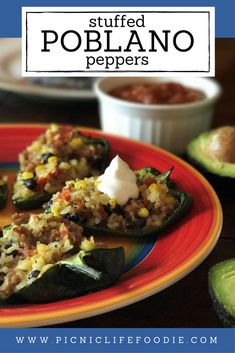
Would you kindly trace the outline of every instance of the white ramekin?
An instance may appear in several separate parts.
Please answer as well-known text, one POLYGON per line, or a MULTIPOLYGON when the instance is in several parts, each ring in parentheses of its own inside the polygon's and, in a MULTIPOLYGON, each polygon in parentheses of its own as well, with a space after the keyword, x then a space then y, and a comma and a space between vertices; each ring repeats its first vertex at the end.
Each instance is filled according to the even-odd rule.
POLYGON ((109 132, 136 139, 159 146, 178 154, 184 153, 187 145, 190 141, 202 132, 210 128, 215 103, 221 93, 221 87, 215 80, 207 78, 196 78, 192 77, 178 78, 161 78, 119 77, 117 78, 109 77, 98 80, 95 85, 95 91, 99 99, 101 126, 105 132, 109 132), (151 104, 147 105, 143 104, 130 102, 113 97, 108 93, 113 89, 128 84, 139 83, 141 82, 149 83, 160 82, 176 82, 191 88, 197 89, 203 91, 207 97, 204 100, 192 103, 173 105, 151 104))

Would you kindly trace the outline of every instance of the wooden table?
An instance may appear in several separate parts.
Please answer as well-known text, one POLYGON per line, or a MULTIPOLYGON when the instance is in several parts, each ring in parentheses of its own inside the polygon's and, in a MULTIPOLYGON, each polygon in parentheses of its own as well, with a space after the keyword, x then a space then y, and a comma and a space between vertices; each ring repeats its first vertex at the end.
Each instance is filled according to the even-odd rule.
MULTIPOLYGON (((224 224, 220 238, 214 250, 201 265, 184 279, 162 292, 140 302, 119 310, 80 321, 59 325, 55 327, 222 327, 212 308, 208 293, 208 271, 211 266, 218 262, 235 256, 235 203, 232 195, 223 195, 223 186, 219 189, 223 209, 224 215, 224 224)), ((99 127, 97 102, 89 102, 89 104, 78 102, 36 102, 10 93, 0 92, 0 122, 57 122, 61 123, 68 122, 86 126, 99 127)), ((217 107, 214 119, 214 126, 229 124, 235 125, 234 81, 235 77, 235 53, 234 48, 235 40, 216 40, 216 76, 223 86, 224 94, 217 107)))

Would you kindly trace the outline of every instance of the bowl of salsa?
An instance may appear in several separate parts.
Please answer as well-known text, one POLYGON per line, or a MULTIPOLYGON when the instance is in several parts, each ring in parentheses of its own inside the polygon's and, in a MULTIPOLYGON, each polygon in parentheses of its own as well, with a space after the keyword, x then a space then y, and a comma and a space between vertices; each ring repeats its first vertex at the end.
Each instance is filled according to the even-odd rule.
POLYGON ((192 139, 202 132, 210 129, 214 106, 221 93, 220 85, 214 80, 206 78, 196 78, 192 77, 178 78, 174 78, 121 77, 115 78, 109 77, 97 81, 95 88, 99 101, 101 125, 104 131, 118 134, 136 139, 159 146, 178 154, 184 153, 187 145, 192 139))
POLYGON ((201 90, 191 88, 175 82, 167 82, 145 83, 134 83, 120 86, 111 90, 109 93, 112 96, 126 101, 144 104, 171 104, 183 104, 196 102, 205 99, 206 97, 205 93, 201 90))

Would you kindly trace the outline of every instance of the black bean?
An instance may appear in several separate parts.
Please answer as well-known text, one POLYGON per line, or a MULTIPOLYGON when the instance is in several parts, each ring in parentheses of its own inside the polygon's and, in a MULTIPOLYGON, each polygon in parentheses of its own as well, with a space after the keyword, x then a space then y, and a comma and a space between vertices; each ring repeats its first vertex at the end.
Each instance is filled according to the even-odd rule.
POLYGON ((6 243, 4 246, 4 249, 7 249, 11 247, 12 245, 12 243, 8 242, 10 243, 6 243))
POLYGON ((80 158, 79 153, 79 151, 77 151, 77 153, 74 151, 68 155, 68 158, 69 160, 78 159, 80 158))
POLYGON ((112 213, 112 209, 110 205, 108 203, 107 205, 103 205, 103 207, 105 211, 107 214, 107 215, 111 215, 112 213))
POLYGON ((72 213, 68 214, 68 218, 67 216, 68 220, 69 220, 76 223, 79 222, 80 218, 79 217, 76 213, 72 213))
MULTIPOLYGON (((64 219, 68 219, 70 214, 68 213, 61 215, 64 219)), ((45 212, 45 207, 44 210, 45 212)), ((46 210, 47 210, 47 209, 46 208, 46 210)), ((49 213, 50 213, 50 212, 49 211, 49 213)))
POLYGON ((73 212, 73 213, 68 214, 68 216, 66 218, 71 221, 76 223, 80 224, 86 221, 86 216, 84 215, 79 214, 81 215, 79 215, 73 212))
POLYGON ((32 179, 25 179, 23 182, 26 187, 31 190, 35 189, 37 187, 37 183, 35 179, 31 178, 32 179))
POLYGON ((122 207, 118 204, 116 204, 116 206, 112 208, 112 212, 116 213, 118 215, 123 215, 124 212, 122 207))
POLYGON ((30 272, 28 276, 28 279, 37 278, 40 273, 40 271, 38 270, 34 270, 30 272))
MULTIPOLYGON (((19 251, 16 250, 12 251, 13 252, 7 254, 8 256, 11 255, 14 257, 15 257, 20 254, 17 252, 19 251)), ((12 245, 13 244, 9 242, 4 245, 4 249, 6 249, 6 250, 10 248, 12 245)))
POLYGON ((41 156, 42 160, 44 164, 47 163, 48 159, 53 156, 55 156, 51 153, 43 153, 41 156))
POLYGON ((103 207, 105 211, 108 215, 112 215, 110 214, 114 213, 118 215, 123 215, 124 213, 124 212, 123 208, 118 204, 117 203, 115 207, 111 207, 108 203, 107 205, 103 205, 103 207))
POLYGON ((4 272, 0 272, 0 286, 3 284, 4 280, 4 279, 6 275, 4 272))
POLYGON ((102 168, 103 163, 103 159, 102 156, 96 155, 95 155, 91 158, 90 158, 89 162, 90 164, 93 168, 98 170, 102 168))
POLYGON ((131 219, 131 220, 126 223, 128 224, 126 224, 128 229, 139 229, 143 228, 146 224, 146 220, 142 218, 135 218, 131 219))
POLYGON ((15 250, 10 254, 8 255, 12 255, 14 257, 18 256, 19 254, 17 250, 15 250))

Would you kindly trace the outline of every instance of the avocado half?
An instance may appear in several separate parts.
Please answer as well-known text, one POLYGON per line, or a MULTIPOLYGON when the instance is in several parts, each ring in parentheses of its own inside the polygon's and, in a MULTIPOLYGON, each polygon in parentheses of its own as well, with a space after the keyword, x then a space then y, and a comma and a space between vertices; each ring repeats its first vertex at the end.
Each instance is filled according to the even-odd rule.
POLYGON ((189 159, 201 169, 210 173, 217 176, 226 178, 235 179, 235 126, 226 126, 211 131, 202 133, 188 145, 187 151, 189 159))
POLYGON ((235 258, 233 258, 228 260, 221 262, 212 267, 209 271, 209 291, 213 304, 215 311, 225 327, 230 327, 235 328, 235 258))

